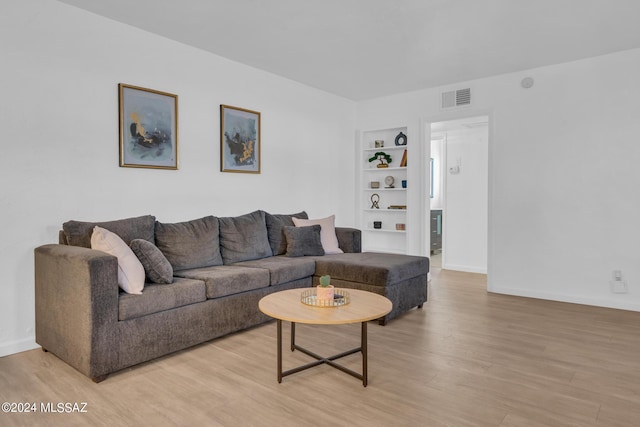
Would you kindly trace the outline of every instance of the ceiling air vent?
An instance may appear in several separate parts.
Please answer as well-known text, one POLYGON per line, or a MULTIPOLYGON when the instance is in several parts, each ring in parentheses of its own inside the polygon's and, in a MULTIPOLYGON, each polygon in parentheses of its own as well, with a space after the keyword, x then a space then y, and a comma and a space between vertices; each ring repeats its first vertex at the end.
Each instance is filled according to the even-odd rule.
POLYGON ((470 88, 469 88, 446 92, 442 92, 442 98, 441 109, 450 108, 463 106, 471 104, 471 92, 470 88))

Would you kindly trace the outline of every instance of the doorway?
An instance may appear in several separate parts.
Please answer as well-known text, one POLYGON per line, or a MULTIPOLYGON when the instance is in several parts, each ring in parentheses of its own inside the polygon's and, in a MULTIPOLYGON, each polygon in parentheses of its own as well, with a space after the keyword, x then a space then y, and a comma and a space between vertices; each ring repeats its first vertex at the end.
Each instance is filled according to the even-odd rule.
POLYGON ((426 163, 429 167, 429 189, 428 200, 429 212, 427 212, 430 247, 430 254, 434 268, 487 274, 488 232, 488 153, 489 125, 488 115, 477 116, 430 123, 430 157, 426 163))

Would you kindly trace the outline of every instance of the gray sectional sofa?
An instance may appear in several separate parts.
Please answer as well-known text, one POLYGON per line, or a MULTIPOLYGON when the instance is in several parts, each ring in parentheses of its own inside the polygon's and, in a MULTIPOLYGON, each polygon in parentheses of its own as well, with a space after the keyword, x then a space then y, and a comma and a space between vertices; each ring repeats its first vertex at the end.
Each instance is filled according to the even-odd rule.
POLYGON ((257 211, 243 216, 224 218, 211 216, 181 223, 167 224, 148 216, 98 223, 70 221, 63 224, 58 244, 43 245, 35 249, 36 343, 98 383, 111 373, 221 336, 257 325, 270 319, 258 310, 258 301, 267 294, 287 289, 309 287, 322 275, 331 274, 334 286, 363 289, 388 296, 394 304, 393 311, 382 320, 381 324, 414 307, 421 307, 427 299, 428 258, 412 256, 361 252, 360 230, 336 227, 335 232, 342 253, 320 256, 309 248, 319 241, 319 226, 295 229, 292 218, 307 218, 307 214, 277 215, 257 211), (118 285, 118 257, 91 248, 91 235, 96 225, 119 236, 139 257, 147 276, 142 294, 126 294, 118 285), (297 231, 306 232, 297 242, 297 231))

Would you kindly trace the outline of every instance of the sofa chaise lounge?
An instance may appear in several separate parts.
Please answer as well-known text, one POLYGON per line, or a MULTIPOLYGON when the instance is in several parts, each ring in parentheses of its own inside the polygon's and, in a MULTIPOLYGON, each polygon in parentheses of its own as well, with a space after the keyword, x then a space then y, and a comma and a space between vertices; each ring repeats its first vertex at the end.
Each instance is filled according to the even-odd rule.
POLYGON ((421 307, 427 301, 427 276, 430 261, 424 257, 361 252, 360 231, 352 228, 333 228, 332 216, 310 226, 294 227, 293 218, 307 220, 307 214, 272 215, 260 210, 237 217, 219 218, 212 216, 174 224, 161 223, 152 215, 99 223, 70 221, 63 224, 58 244, 48 244, 35 248, 35 283, 36 341, 45 351, 49 351, 96 382, 102 381, 108 374, 271 320, 258 310, 258 302, 264 295, 286 289, 310 287, 323 275, 330 274, 334 286, 368 290, 387 296, 393 303, 393 311, 379 321, 383 323, 414 307, 421 307), (123 291, 121 281, 121 258, 100 250, 91 249, 95 226, 115 235, 134 250, 144 268, 144 289, 136 294, 123 291), (325 233, 336 240, 333 250, 325 251, 325 233), (342 252, 323 255, 317 251, 320 243, 323 252, 342 252))

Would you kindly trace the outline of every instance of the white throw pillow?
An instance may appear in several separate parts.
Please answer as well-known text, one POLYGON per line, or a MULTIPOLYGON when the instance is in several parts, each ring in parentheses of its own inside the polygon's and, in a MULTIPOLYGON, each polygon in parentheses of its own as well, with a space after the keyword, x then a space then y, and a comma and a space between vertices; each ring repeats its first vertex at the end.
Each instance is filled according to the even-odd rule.
POLYGON ((145 272, 143 266, 134 253, 130 248, 118 235, 103 228, 95 226, 91 238, 91 248, 102 251, 117 257, 118 261, 118 284, 124 291, 130 294, 142 294, 145 282, 145 272))
POLYGON ((315 225, 321 225, 321 241, 325 254, 338 254, 343 252, 339 247, 339 245, 335 230, 335 214, 322 219, 303 219, 292 217, 295 227, 301 227, 315 225))

